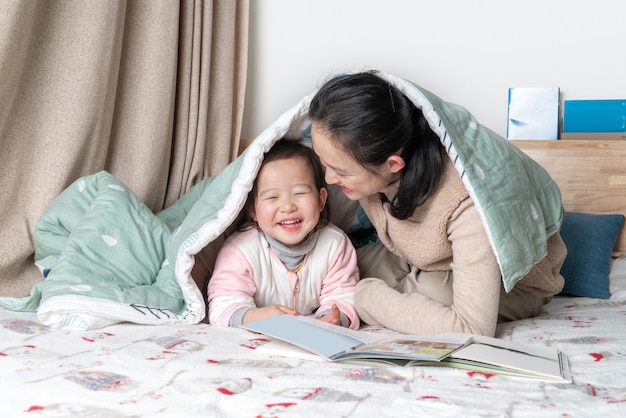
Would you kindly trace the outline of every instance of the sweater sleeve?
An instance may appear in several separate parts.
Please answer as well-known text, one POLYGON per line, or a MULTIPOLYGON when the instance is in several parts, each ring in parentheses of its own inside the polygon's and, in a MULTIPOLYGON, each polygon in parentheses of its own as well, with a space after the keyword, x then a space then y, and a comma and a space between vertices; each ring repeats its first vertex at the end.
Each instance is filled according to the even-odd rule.
POLYGON ((217 257, 213 274, 210 279, 208 286, 209 320, 211 324, 226 326, 231 325, 231 318, 238 312, 242 312, 255 307, 254 296, 256 292, 256 286, 249 263, 239 248, 231 242, 227 241, 220 251, 217 257))
POLYGON ((466 199, 454 213, 448 225, 449 238, 452 245, 453 259, 451 263, 451 269, 453 273, 453 303, 450 308, 455 319, 450 325, 454 328, 460 327, 465 332, 491 336, 495 336, 502 283, 501 271, 481 219, 471 199, 466 199))
POLYGON ((453 255, 450 265, 453 277, 453 296, 451 305, 447 306, 419 293, 401 293, 390 287, 382 280, 370 278, 362 280, 358 284, 355 296, 359 315, 365 322, 382 325, 403 332, 412 334, 429 335, 450 332, 472 333, 493 336, 496 328, 501 284, 501 277, 498 265, 478 214, 471 199, 465 199, 452 214, 447 225, 447 231, 453 255))

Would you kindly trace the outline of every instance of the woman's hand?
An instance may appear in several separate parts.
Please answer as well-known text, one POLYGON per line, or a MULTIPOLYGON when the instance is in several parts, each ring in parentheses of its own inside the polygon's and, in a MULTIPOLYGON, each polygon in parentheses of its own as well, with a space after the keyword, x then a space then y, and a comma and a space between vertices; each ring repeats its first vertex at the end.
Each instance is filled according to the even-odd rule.
POLYGON ((247 312, 242 319, 242 323, 246 323, 255 321, 271 317, 285 314, 290 315, 296 315, 299 313, 297 311, 288 307, 280 305, 273 305, 265 307, 252 309, 247 312))
POLYGON ((333 304, 331 309, 331 313, 325 315, 317 319, 327 322, 336 325, 340 325, 341 313, 337 306, 333 304))

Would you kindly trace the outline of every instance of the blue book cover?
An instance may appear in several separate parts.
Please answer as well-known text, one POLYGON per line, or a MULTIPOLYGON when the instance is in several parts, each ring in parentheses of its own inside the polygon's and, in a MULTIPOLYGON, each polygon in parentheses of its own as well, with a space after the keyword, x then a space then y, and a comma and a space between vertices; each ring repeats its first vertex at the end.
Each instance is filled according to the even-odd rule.
POLYGON ((564 103, 564 109, 563 132, 573 133, 612 132, 626 132, 626 100, 610 99, 612 100, 566 100, 564 103))

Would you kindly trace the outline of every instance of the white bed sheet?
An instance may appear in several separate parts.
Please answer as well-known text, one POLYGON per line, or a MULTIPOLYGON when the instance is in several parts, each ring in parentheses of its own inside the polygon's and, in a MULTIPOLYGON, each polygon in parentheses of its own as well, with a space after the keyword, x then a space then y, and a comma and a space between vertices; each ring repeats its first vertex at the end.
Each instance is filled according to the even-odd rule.
POLYGON ((611 272, 612 299, 556 298, 539 317, 499 325, 497 337, 524 343, 558 347, 568 355, 574 384, 551 383, 440 367, 406 368, 333 363, 271 356, 254 351, 267 340, 263 337, 240 329, 195 325, 156 326, 120 324, 94 331, 81 332, 49 329, 39 324, 34 314, 0 310, 0 416, 115 417, 405 417, 626 417, 626 255, 616 254, 611 272))

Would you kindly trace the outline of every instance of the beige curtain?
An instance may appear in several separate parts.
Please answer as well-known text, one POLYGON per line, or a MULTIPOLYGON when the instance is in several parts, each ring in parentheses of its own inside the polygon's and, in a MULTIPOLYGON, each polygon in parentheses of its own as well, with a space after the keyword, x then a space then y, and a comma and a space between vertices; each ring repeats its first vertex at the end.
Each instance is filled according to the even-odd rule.
POLYGON ((220 170, 237 155, 246 78, 249 0, 177 1, 171 0, 87 1, 67 0, 0 0, 0 296, 25 296, 41 277, 33 263, 35 224, 56 196, 79 176, 107 170, 125 182, 154 212, 170 205, 199 180, 220 170))

